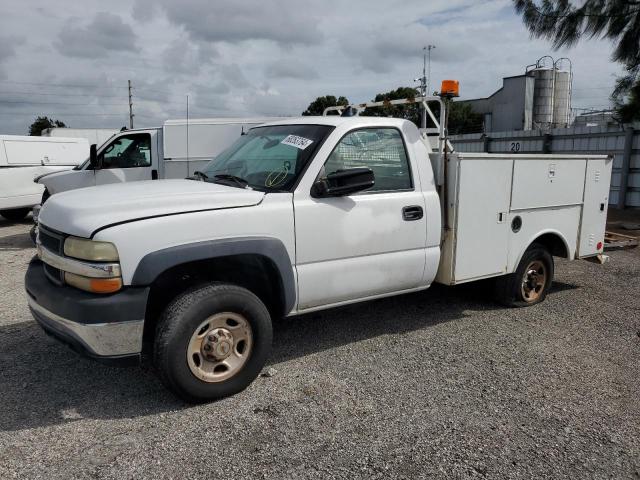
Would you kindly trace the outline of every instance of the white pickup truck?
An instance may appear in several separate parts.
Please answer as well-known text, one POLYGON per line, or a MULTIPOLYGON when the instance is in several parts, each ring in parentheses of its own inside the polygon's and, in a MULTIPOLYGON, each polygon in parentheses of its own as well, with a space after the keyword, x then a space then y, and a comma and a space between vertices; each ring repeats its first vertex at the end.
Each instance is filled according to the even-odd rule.
POLYGON ((52 197, 41 209, 37 256, 30 265, 25 280, 30 309, 44 330, 90 356, 106 361, 138 361, 144 345, 151 348, 155 365, 164 384, 187 401, 204 401, 234 394, 250 384, 268 360, 272 339, 271 319, 428 288, 434 281, 450 285, 494 277, 499 300, 509 306, 530 306, 544 300, 554 277, 554 256, 572 259, 601 256, 612 159, 602 156, 455 154, 447 147, 445 127, 420 132, 413 123, 401 119, 354 116, 323 116, 281 120, 251 129, 193 179, 110 185, 67 192, 52 197))

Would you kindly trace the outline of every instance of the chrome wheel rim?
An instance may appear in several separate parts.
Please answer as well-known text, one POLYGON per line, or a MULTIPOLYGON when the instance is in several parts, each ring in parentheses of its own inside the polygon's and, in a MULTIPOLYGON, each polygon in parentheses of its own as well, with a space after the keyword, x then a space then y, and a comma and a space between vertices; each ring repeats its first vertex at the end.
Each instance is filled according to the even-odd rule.
POLYGON ((192 335, 187 350, 187 362, 192 373, 201 380, 209 383, 222 382, 236 375, 243 367, 251 354, 253 343, 251 326, 245 317, 239 314, 230 312, 222 312, 209 317, 198 326, 192 335))
POLYGON ((528 303, 536 302, 541 296, 547 281, 547 269, 544 263, 539 260, 537 260, 530 262, 525 271, 522 281, 521 290, 522 298, 528 303))

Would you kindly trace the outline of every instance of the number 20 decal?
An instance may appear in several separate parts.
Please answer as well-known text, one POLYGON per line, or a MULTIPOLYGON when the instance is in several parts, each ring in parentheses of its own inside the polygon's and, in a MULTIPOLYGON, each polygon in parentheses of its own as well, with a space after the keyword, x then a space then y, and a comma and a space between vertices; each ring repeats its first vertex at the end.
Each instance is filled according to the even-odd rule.
POLYGON ((511 142, 510 147, 510 151, 513 152, 519 152, 521 148, 521 146, 520 142, 511 142))

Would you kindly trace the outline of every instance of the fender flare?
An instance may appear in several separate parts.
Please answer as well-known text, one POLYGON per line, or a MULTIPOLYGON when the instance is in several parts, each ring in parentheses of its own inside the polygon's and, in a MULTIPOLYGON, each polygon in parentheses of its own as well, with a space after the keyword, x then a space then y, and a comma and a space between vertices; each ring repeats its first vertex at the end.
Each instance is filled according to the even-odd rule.
POLYGON ((246 254, 253 254, 263 256, 272 262, 279 271, 282 290, 284 294, 285 313, 291 312, 295 306, 296 300, 296 288, 295 277, 291 261, 285 246, 280 240, 269 237, 239 237, 233 238, 203 241, 170 247, 147 254, 141 260, 136 268, 131 281, 131 286, 147 286, 153 283, 158 276, 170 268, 189 262, 246 254))
POLYGON ((564 245, 567 253, 567 257, 565 258, 571 259, 571 250, 567 241, 564 235, 560 231, 552 229, 547 229, 536 233, 529 238, 524 249, 520 252, 514 265, 514 272, 520 263, 524 254, 529 247, 540 237, 547 234, 552 234, 560 238, 564 245))

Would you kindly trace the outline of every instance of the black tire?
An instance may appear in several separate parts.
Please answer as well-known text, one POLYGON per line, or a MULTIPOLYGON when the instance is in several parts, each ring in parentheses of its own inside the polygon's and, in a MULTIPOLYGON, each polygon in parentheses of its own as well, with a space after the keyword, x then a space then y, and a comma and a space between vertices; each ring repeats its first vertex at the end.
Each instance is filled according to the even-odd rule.
POLYGON ((35 225, 31 227, 29 234, 30 238, 32 241, 34 246, 38 245, 37 244, 37 238, 36 225, 35 225))
POLYGON ((30 211, 30 208, 18 208, 20 209, 0 210, 0 215, 9 221, 16 222, 23 220, 27 216, 30 211))
POLYGON ((553 258, 547 249, 542 245, 534 243, 527 249, 514 273, 496 278, 495 287, 495 292, 496 300, 506 306, 513 307, 525 307, 534 305, 544 301, 553 281, 554 271, 554 263, 553 258), (527 274, 529 267, 537 262, 542 267, 541 269, 545 274, 540 290, 529 298, 525 297, 525 290, 530 289, 523 286, 526 284, 526 279, 532 276, 527 274))
POLYGON ((245 389, 258 376, 270 354, 272 341, 272 328, 270 314, 259 298, 249 291, 236 285, 216 283, 198 286, 187 291, 176 298, 167 306, 160 319, 156 331, 154 346, 154 363, 165 386, 185 401, 192 403, 206 402, 235 394, 245 389), (249 356, 244 364, 236 374, 226 380, 212 383, 197 378, 191 370, 187 361, 187 350, 192 336, 201 323, 214 314, 222 312, 232 312, 243 316, 248 322, 251 328, 253 345, 249 356))

